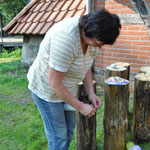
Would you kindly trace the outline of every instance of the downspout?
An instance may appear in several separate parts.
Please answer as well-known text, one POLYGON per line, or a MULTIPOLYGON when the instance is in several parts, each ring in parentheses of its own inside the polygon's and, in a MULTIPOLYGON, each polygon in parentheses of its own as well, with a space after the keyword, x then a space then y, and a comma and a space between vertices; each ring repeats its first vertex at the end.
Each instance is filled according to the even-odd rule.
MULTIPOLYGON (((92 13, 92 1, 90 0, 86 0, 86 14, 90 13, 91 11, 92 13)), ((94 60, 91 68, 92 72, 92 77, 95 81, 96 79, 94 77, 96 72, 95 69, 94 65, 95 67, 95 60, 94 60)))
POLYGON ((86 14, 90 13, 91 11, 91 0, 86 0, 86 14))

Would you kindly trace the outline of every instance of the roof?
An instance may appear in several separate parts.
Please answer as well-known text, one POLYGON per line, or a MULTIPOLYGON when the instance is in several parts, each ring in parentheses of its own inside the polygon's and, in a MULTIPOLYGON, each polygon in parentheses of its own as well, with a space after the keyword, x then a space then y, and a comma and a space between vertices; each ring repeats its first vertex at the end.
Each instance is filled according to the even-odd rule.
POLYGON ((42 35, 46 33, 54 24, 66 18, 72 17, 75 16, 81 16, 85 14, 86 12, 86 0, 33 0, 26 6, 25 6, 23 10, 9 23, 4 27, 4 31, 8 33, 9 34, 37 34, 42 35))

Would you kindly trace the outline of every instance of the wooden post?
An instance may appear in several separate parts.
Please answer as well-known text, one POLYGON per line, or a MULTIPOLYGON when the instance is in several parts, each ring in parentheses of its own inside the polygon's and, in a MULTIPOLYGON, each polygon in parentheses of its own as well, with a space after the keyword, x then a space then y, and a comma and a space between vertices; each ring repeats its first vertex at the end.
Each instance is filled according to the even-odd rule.
POLYGON ((150 72, 150 67, 146 66, 142 67, 140 67, 140 73, 143 73, 150 72))
POLYGON ((127 68, 127 72, 128 74, 126 79, 129 80, 130 74, 130 64, 125 62, 115 62, 117 63, 113 63, 117 66, 118 66, 127 68))
MULTIPOLYGON (((77 118, 77 150, 96 150, 96 114, 91 117, 86 117, 80 113, 78 111, 77 118)), ((86 93, 84 90, 84 88, 83 83, 80 83, 78 89, 78 94, 77 96, 79 100, 85 103, 89 103, 87 94, 86 93)), ((94 80, 93 84, 95 92, 96 92, 96 83, 94 80)))
POLYGON ((128 72, 127 68, 126 68, 122 66, 118 66, 114 64, 113 64, 107 67, 106 68, 106 79, 110 77, 117 76, 122 77, 120 78, 128 79, 128 75, 129 77, 128 72))
MULTIPOLYGON (((127 79, 128 81, 130 78, 130 64, 125 62, 115 62, 117 63, 113 63, 117 66, 124 67, 128 70, 125 71, 127 71, 123 78, 127 79)), ((130 129, 130 124, 128 124, 128 128, 130 129)), ((128 107, 129 109, 129 101, 128 103, 128 107)), ((129 110, 128 109, 128 114, 129 114, 129 110)))
POLYGON ((131 131, 132 139, 138 142, 139 143, 145 142, 146 141, 150 141, 150 73, 138 73, 135 77, 135 91, 133 111, 133 123, 131 129, 131 131))
POLYGON ((104 150, 123 150, 125 149, 126 141, 126 134, 128 126, 128 117, 127 112, 128 114, 128 108, 129 90, 129 81, 121 78, 119 78, 128 82, 122 85, 110 85, 109 83, 111 79, 112 78, 107 78, 109 79, 105 80, 105 102, 104 121, 104 150))

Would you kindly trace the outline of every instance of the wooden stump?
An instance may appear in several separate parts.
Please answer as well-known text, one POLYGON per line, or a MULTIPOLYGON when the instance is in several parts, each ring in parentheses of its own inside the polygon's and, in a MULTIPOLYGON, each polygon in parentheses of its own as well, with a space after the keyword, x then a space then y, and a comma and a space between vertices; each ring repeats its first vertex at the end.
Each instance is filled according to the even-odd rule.
POLYGON ((131 130, 132 139, 138 142, 139 143, 145 142, 146 141, 150 141, 150 73, 138 73, 135 77, 135 92, 134 101, 133 118, 133 122, 131 130))
POLYGON ((113 63, 117 66, 118 66, 127 68, 127 72, 128 74, 126 79, 129 80, 130 74, 130 64, 125 62, 115 62, 117 63, 113 63))
POLYGON ((109 79, 105 80, 105 102, 104 121, 104 150, 123 150, 125 149, 126 139, 126 134, 128 126, 128 117, 127 112, 128 114, 128 108, 129 92, 129 88, 128 80, 126 80, 128 83, 127 83, 123 85, 109 85, 109 82, 111 78, 107 78, 109 79))
MULTIPOLYGON (((91 117, 86 117, 80 113, 78 111, 77 118, 77 150, 96 150, 96 114, 91 117)), ((82 83, 80 83, 79 86, 78 90, 78 94, 77 96, 79 100, 85 103, 89 103, 87 94, 86 93, 84 90, 84 87, 82 83)), ((93 84, 95 92, 96 92, 96 83, 94 80, 93 84)))
MULTIPOLYGON (((126 76, 122 77, 128 80, 130 79, 130 64, 125 62, 117 62, 113 64, 117 65, 115 66, 125 67, 127 69, 127 73, 126 76)), ((128 129, 130 129, 130 124, 128 124, 128 129)), ((128 114, 130 114, 129 111, 128 109, 128 114)), ((129 101, 128 104, 129 105, 129 101)), ((129 106, 127 107, 129 108, 129 106)))
POLYGON ((106 68, 106 79, 110 77, 117 76, 122 77, 120 78, 128 79, 129 78, 128 75, 129 77, 128 73, 129 75, 127 68, 122 66, 118 66, 114 64, 111 65, 107 67, 106 68))
POLYGON ((146 72, 150 73, 150 67, 146 66, 142 67, 140 67, 140 73, 148 73, 146 72))

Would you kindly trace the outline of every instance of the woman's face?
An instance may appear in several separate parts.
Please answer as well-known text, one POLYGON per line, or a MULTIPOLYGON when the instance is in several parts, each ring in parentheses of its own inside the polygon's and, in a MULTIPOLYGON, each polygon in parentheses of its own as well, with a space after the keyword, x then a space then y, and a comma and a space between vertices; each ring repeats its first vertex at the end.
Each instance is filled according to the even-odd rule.
POLYGON ((92 38, 84 37, 85 43, 90 46, 97 47, 100 49, 100 47, 101 49, 104 43, 100 41, 99 42, 96 38, 92 38))

